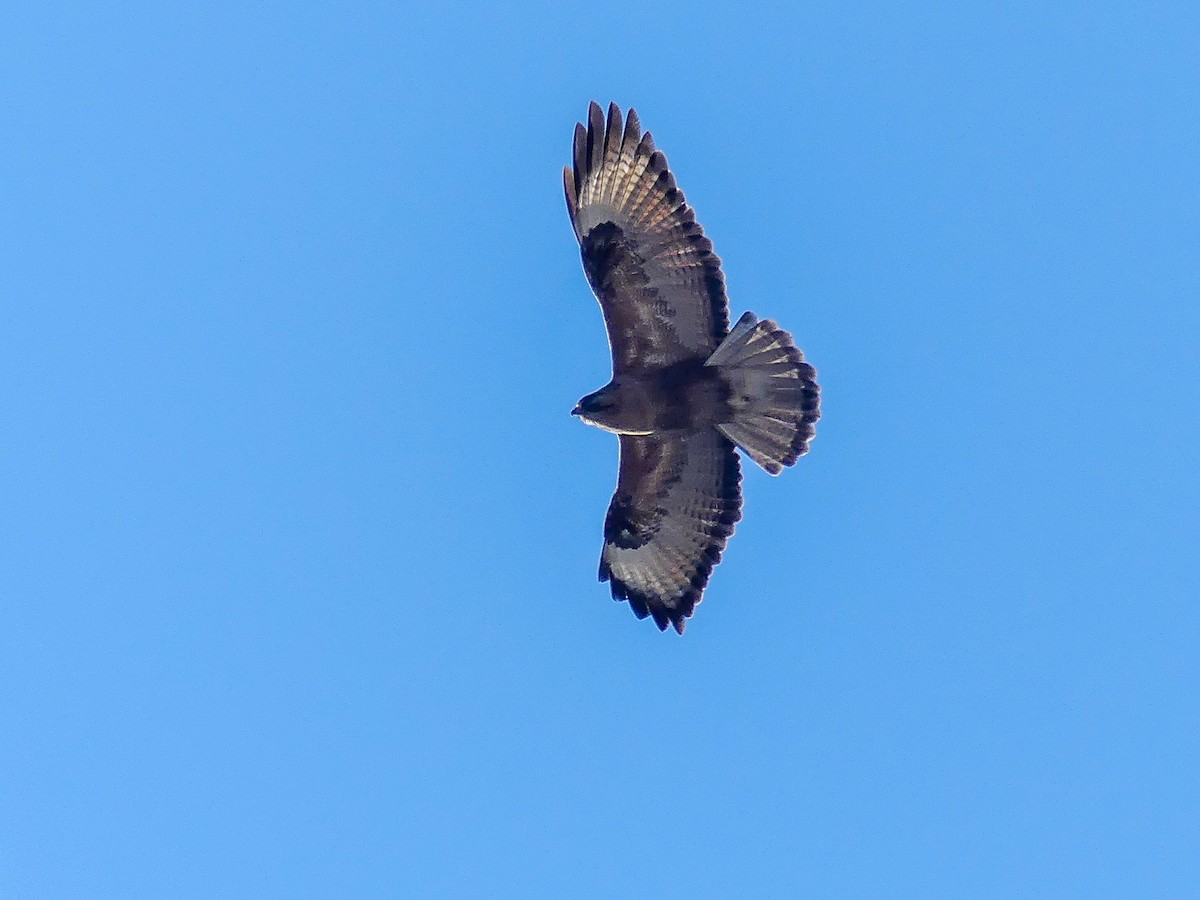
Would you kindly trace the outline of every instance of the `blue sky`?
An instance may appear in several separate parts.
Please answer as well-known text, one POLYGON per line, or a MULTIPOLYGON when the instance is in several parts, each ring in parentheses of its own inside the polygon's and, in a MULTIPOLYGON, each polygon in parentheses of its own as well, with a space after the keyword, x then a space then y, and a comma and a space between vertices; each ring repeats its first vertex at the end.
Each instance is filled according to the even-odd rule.
POLYGON ((76 4, 10 3, 0 15, 0 417, 0 522, 0 891, 7 896, 445 896, 1184 897, 1200 885, 1200 580, 1198 576, 1200 299, 1200 15, 1193 4, 809 4, 789 10, 704 3, 407 7, 401 3, 76 4), (684 638, 639 623, 595 581, 602 517, 615 480, 616 440, 571 418, 571 404, 609 377, 601 318, 584 282, 560 190, 573 125, 592 98, 638 108, 725 262, 734 317, 748 308, 789 328, 821 373, 825 410, 811 454, 777 480, 746 467, 746 514, 684 638))

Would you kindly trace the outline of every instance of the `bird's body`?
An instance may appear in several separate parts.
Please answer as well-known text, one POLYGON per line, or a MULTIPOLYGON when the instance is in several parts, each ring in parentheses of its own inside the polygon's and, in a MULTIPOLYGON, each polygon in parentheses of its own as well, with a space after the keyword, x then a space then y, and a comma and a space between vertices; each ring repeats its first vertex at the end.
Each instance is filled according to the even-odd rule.
POLYGON ((588 280, 602 306, 613 356, 613 378, 604 388, 583 398, 573 412, 586 422, 621 436, 618 486, 606 517, 599 578, 610 582, 615 599, 628 601, 638 617, 652 616, 661 630, 672 624, 681 634, 741 513, 741 476, 735 444, 773 475, 805 453, 819 415, 819 392, 814 373, 788 334, 772 322, 746 312, 730 331, 722 268, 649 133, 643 134, 633 109, 625 119, 614 103, 606 115, 593 102, 586 125, 576 125, 573 166, 563 170, 567 202, 588 280))
POLYGON ((615 377, 607 386, 579 401, 578 414, 587 423, 618 434, 640 435, 684 431, 718 424, 729 417, 729 384, 714 367, 706 367, 704 359, 693 357, 666 366, 650 368, 640 372, 628 372, 615 377))

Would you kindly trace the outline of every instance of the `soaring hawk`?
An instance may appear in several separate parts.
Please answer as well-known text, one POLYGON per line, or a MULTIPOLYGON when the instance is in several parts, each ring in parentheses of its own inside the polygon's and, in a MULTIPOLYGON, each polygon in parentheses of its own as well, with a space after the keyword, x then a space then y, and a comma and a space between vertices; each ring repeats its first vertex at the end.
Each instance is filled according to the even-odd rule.
POLYGON ((643 133, 634 109, 625 117, 614 103, 604 112, 593 101, 586 125, 575 125, 573 165, 563 169, 566 201, 588 281, 602 308, 613 359, 611 383, 582 399, 572 412, 586 422, 620 436, 619 480, 605 519, 599 578, 610 583, 614 599, 627 601, 638 618, 651 617, 661 631, 672 625, 681 635, 742 512, 741 475, 735 445, 773 476, 807 452, 820 412, 816 374, 788 333, 747 311, 730 330, 725 282, 720 263, 649 132, 643 133))

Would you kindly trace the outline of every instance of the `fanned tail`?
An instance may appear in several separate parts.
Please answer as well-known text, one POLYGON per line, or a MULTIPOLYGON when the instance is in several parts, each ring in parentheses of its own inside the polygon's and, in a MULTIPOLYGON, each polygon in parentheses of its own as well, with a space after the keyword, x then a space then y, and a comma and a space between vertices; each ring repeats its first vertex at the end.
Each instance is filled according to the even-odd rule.
POLYGON ((746 312, 705 364, 720 367, 729 387, 730 421, 718 425, 718 429, 770 474, 776 475, 806 453, 820 415, 820 389, 816 381, 816 370, 806 362, 790 335, 771 320, 759 321, 753 313, 746 312))

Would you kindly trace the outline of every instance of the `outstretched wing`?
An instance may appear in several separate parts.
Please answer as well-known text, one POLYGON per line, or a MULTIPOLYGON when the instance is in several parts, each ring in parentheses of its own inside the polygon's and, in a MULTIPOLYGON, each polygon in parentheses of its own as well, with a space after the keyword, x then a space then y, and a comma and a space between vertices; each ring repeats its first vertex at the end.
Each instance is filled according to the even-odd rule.
POLYGON ((618 485, 606 516, 599 572, 600 581, 610 581, 614 599, 627 600, 638 618, 652 617, 661 631, 671 624, 681 634, 697 603, 737 521, 741 518, 741 474, 734 445, 711 427, 692 432, 641 436, 621 435, 618 485))
POLYGON ((626 370, 667 365, 685 358, 710 354, 728 332, 728 304, 721 264, 669 170, 665 156, 655 148, 650 132, 643 135, 634 109, 624 120, 617 104, 609 104, 607 120, 598 105, 591 102, 587 125, 575 125, 573 167, 563 168, 567 207, 581 248, 585 272, 602 308, 612 352, 614 375, 626 370))

